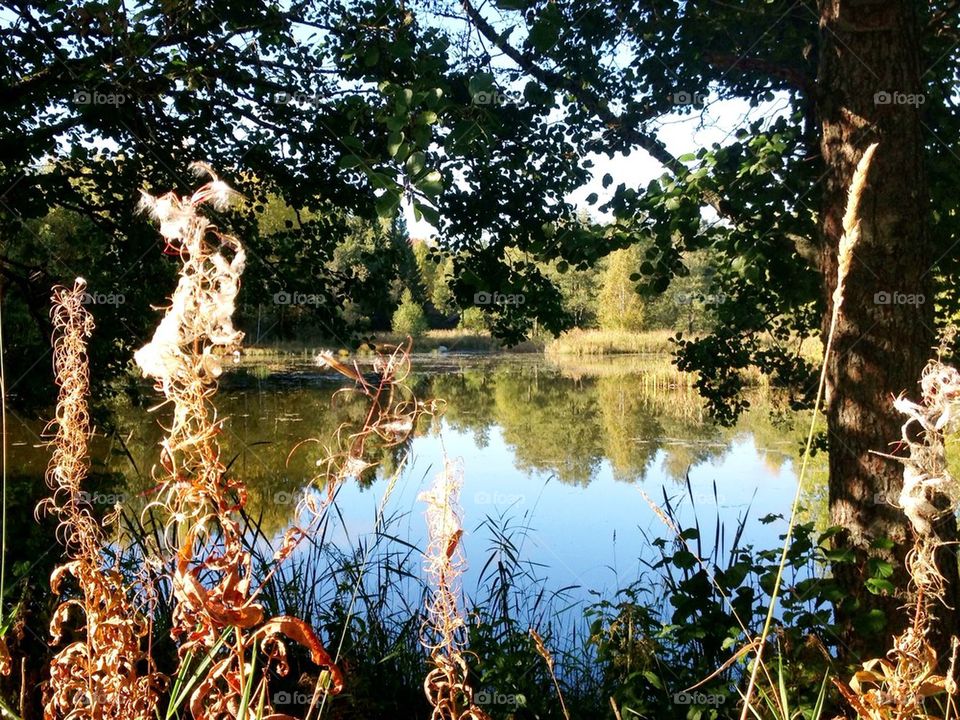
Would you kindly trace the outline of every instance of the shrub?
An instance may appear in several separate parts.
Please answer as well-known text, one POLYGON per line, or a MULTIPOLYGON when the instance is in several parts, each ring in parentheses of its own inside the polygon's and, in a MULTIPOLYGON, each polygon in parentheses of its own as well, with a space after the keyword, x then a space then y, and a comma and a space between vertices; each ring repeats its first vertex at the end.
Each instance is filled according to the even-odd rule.
POLYGON ((486 319, 482 310, 478 307, 469 307, 462 312, 459 323, 459 328, 465 330, 473 332, 482 332, 488 330, 487 326, 486 319))
POLYGON ((422 335, 429 329, 423 308, 415 302, 409 289, 406 289, 403 294, 401 302, 394 313, 392 320, 392 331, 398 334, 418 337, 422 335))

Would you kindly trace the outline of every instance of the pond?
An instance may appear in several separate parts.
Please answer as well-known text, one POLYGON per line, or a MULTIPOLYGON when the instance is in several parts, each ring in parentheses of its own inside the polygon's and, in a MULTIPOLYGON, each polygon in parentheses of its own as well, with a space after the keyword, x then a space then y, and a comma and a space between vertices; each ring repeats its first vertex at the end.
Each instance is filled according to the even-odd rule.
MULTIPOLYGON (((780 410, 761 387, 750 392, 751 407, 733 429, 712 425, 697 395, 661 357, 621 357, 593 360, 560 360, 538 355, 470 356, 414 356, 411 383, 419 398, 444 398, 444 414, 423 425, 409 444, 386 455, 375 477, 341 486, 325 540, 341 547, 354 545, 373 532, 378 509, 389 519, 381 531, 416 548, 424 548, 423 506, 417 498, 441 467, 444 455, 462 460, 463 547, 470 564, 463 585, 468 594, 478 592, 481 570, 506 536, 520 558, 553 589, 565 588, 571 602, 586 600, 593 591, 606 595, 639 579, 657 555, 652 540, 674 536, 648 502, 669 503, 683 528, 699 522, 707 549, 717 541, 728 549, 740 521, 747 518, 741 542, 764 548, 776 547, 786 522, 759 523, 762 516, 788 513, 796 486, 795 464, 808 420, 780 410)), ((343 421, 362 416, 363 405, 333 395, 348 383, 306 360, 242 366, 226 376, 216 400, 219 415, 226 418, 222 438, 225 459, 250 489, 248 509, 266 537, 277 539, 293 518, 298 498, 314 477, 323 446, 343 421)), ((112 440, 98 439, 93 470, 121 477, 118 487, 92 495, 94 502, 141 507, 150 495, 163 409, 151 414, 144 407, 124 406, 117 408, 118 432, 112 440)), ((41 473, 46 454, 36 446, 40 423, 15 423, 13 456, 22 469, 41 473)))

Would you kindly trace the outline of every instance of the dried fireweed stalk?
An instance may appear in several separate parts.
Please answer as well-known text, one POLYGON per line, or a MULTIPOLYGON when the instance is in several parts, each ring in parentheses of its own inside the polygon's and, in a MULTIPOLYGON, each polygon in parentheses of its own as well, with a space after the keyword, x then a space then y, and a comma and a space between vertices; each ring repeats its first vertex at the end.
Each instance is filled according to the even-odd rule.
POLYGON ((190 711, 196 720, 215 720, 239 717, 248 698, 262 704, 264 715, 279 719, 287 716, 273 713, 267 688, 268 667, 283 675, 289 671, 284 637, 305 646, 315 664, 328 667, 331 692, 339 692, 343 680, 311 627, 299 619, 283 616, 266 620, 253 585, 252 557, 244 547, 240 514, 247 500, 244 482, 228 473, 221 460, 218 439, 222 424, 211 401, 216 391, 223 356, 237 349, 243 335, 233 327, 232 319, 246 252, 237 238, 221 233, 196 209, 205 202, 221 208, 229 202, 232 192, 205 164, 196 164, 194 169, 213 178, 186 199, 170 193, 157 198, 144 194, 141 204, 158 221, 169 252, 177 255, 181 263, 179 281, 169 306, 150 343, 135 353, 135 360, 172 407, 172 418, 162 445, 158 482, 159 496, 144 512, 159 508, 168 519, 164 535, 175 554, 173 573, 174 616, 171 634, 178 643, 181 658, 203 655, 217 647, 219 641, 229 635, 190 697, 190 711), (259 681, 249 671, 258 647, 268 660, 259 681))
POLYGON ((104 567, 101 551, 105 543, 100 526, 84 497, 82 486, 89 469, 88 442, 91 430, 87 401, 89 386, 86 341, 93 329, 93 318, 82 305, 86 284, 79 278, 72 289, 56 288, 53 296, 54 364, 59 393, 56 416, 46 430, 53 433, 52 456, 45 478, 53 494, 38 506, 38 510, 58 517, 57 536, 65 547, 68 560, 51 574, 51 591, 59 595, 64 580, 70 575, 80 590, 79 596, 59 605, 50 623, 54 643, 60 642, 72 610, 79 610, 85 624, 83 637, 67 645, 52 659, 44 712, 45 718, 116 718, 146 720, 154 716, 160 692, 167 680, 156 671, 152 660, 142 649, 150 630, 148 622, 134 611, 122 574, 114 567, 104 567))
POLYGON ((921 403, 914 403, 902 396, 894 401, 894 407, 908 418, 902 428, 902 445, 908 449, 908 457, 894 457, 904 464, 903 486, 897 503, 909 520, 915 533, 914 545, 905 559, 914 601, 909 608, 912 617, 909 627, 893 640, 893 646, 885 658, 876 658, 864 663, 847 686, 837 683, 839 690, 861 717, 876 720, 919 717, 930 718, 922 704, 926 697, 945 693, 953 698, 957 693, 955 670, 957 639, 953 637, 954 655, 946 675, 937 675, 938 655, 927 638, 933 616, 931 611, 934 604, 943 602, 943 579, 937 567, 936 556, 943 543, 936 535, 934 525, 939 519, 956 512, 960 498, 960 487, 947 470, 944 437, 960 429, 960 372, 938 361, 931 361, 921 375, 921 403))
POLYGON ((331 352, 320 352, 316 359, 317 366, 329 368, 354 381, 354 387, 340 390, 334 396, 360 394, 366 399, 368 408, 366 416, 359 429, 343 424, 336 432, 336 448, 328 448, 324 458, 316 463, 321 472, 314 481, 326 487, 330 496, 343 479, 357 477, 375 465, 368 457, 367 445, 375 439, 381 449, 399 445, 410 437, 421 414, 435 413, 435 401, 419 401, 406 382, 411 370, 410 353, 411 345, 409 341, 404 345, 386 347, 387 352, 377 352, 372 365, 372 377, 366 377, 357 364, 349 365, 339 362, 331 352))
POLYGON ((316 464, 319 473, 312 479, 312 485, 325 490, 325 496, 319 500, 313 495, 305 493, 299 504, 297 514, 305 519, 304 527, 294 526, 287 531, 274 557, 274 562, 282 562, 322 520, 340 485, 349 478, 360 478, 375 471, 378 463, 373 454, 401 445, 410 439, 422 415, 435 415, 441 402, 434 400, 419 400, 406 382, 411 370, 410 352, 412 344, 408 341, 405 345, 387 346, 385 352, 378 351, 367 376, 356 363, 349 365, 338 360, 333 353, 326 351, 317 354, 316 365, 331 369, 354 382, 353 387, 340 389, 334 394, 333 401, 354 395, 363 398, 367 409, 361 423, 343 423, 333 435, 333 445, 319 438, 313 438, 300 442, 292 449, 288 458, 307 444, 319 444, 322 449, 316 464))
POLYGON ((488 715, 473 703, 473 690, 468 680, 469 670, 464 651, 466 624, 457 600, 460 590, 460 581, 465 563, 460 543, 463 532, 459 504, 462 470, 457 464, 445 460, 443 469, 437 476, 432 487, 418 497, 427 504, 426 517, 428 533, 428 543, 425 559, 425 568, 432 586, 432 596, 427 607, 428 622, 427 633, 431 638, 423 641, 430 652, 432 667, 425 678, 424 689, 432 708, 431 720, 488 720, 488 715))

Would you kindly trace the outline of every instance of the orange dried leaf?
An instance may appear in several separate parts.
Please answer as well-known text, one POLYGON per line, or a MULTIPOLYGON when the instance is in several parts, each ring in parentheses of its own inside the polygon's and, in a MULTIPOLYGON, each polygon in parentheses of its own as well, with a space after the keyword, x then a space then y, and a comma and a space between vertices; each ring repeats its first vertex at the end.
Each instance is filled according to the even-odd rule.
POLYGON ((9 675, 12 665, 12 659, 7 645, 3 637, 0 637, 0 675, 9 675))
POLYGON ((277 616, 269 620, 256 630, 252 637, 259 639, 264 639, 278 635, 282 635, 298 643, 309 651, 313 662, 318 666, 325 667, 329 670, 332 679, 331 694, 337 694, 343 690, 343 675, 323 646, 311 626, 302 620, 291 616, 277 616))

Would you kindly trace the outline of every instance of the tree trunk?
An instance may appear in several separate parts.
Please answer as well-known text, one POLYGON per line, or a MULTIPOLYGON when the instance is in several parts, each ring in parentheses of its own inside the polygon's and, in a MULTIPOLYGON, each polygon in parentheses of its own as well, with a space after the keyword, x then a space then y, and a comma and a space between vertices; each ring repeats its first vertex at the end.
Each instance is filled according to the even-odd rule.
MULTIPOLYGON (((873 595, 864 586, 876 568, 875 557, 894 563, 893 583, 901 590, 908 586, 903 561, 913 536, 908 521, 895 505, 902 482, 903 465, 870 452, 892 452, 904 421, 891 407, 892 396, 903 391, 915 396, 920 373, 935 349, 932 267, 938 254, 927 230, 928 195, 923 160, 919 27, 913 3, 908 0, 820 0, 821 52, 818 81, 818 105, 822 132, 821 147, 826 169, 821 220, 821 262, 828 309, 836 282, 837 250, 850 181, 857 162, 871 142, 879 142, 860 211, 862 238, 855 250, 827 372, 827 407, 829 458, 829 499, 832 523, 845 529, 835 542, 853 551, 854 563, 836 566, 835 573, 848 598, 838 607, 839 620, 847 627, 846 647, 855 657, 882 657, 888 648, 890 635, 905 626, 904 598, 873 595), (886 614, 887 626, 880 634, 867 632, 878 609, 886 614), (896 543, 890 552, 873 546, 885 537, 896 543)), ((957 570, 955 554, 946 552, 950 560, 941 568, 951 586, 945 600, 956 608, 957 570)), ((952 611, 943 609, 934 630, 942 634, 938 647, 956 629, 952 611)), ((952 517, 940 528, 945 538, 956 539, 956 524, 952 517)))

